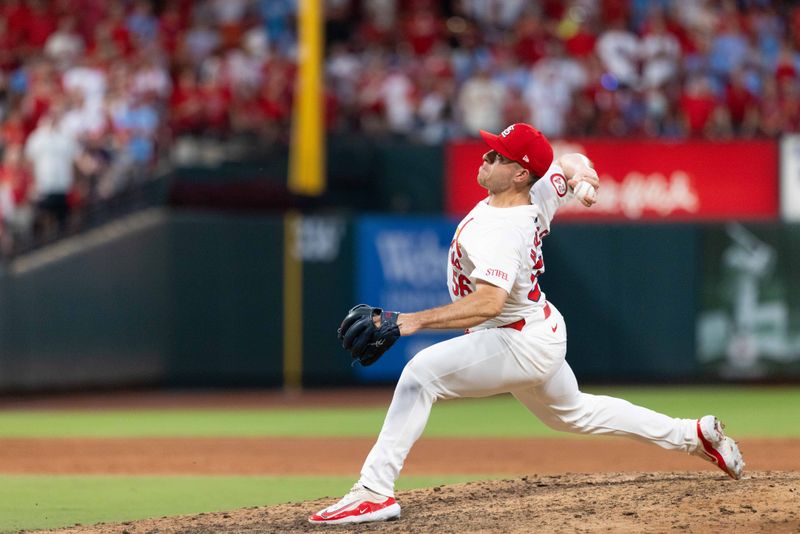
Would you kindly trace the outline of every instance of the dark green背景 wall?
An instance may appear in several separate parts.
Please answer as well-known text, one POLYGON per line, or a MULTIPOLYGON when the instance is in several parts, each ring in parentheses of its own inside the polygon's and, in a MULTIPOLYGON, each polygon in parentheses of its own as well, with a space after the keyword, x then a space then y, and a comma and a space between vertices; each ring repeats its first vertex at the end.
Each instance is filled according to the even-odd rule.
MULTIPOLYGON (((183 386, 280 386, 283 379, 284 218, 280 215, 246 214, 160 209, 141 213, 12 261, 0 274, 0 391, 144 384, 183 386)), ((800 357, 800 325, 795 281, 800 253, 799 227, 787 225, 615 225, 563 224, 543 241, 546 270, 540 280, 548 299, 567 317, 568 359, 582 382, 647 382, 796 378, 800 357), (766 258, 758 269, 750 264, 762 255, 766 258)), ((304 385, 353 385, 357 379, 348 354, 340 348, 335 334, 339 321, 355 302, 357 248, 354 229, 357 218, 340 213, 304 214, 297 238, 303 273, 302 311, 303 381, 304 385)))
POLYGON ((171 383, 184 385, 227 385, 269 383, 280 383, 282 340, 283 221, 281 217, 178 211, 170 215, 168 227, 170 246, 169 252, 171 344, 166 378, 171 383))
POLYGON ((164 377, 170 342, 170 318, 169 237, 164 213, 159 211, 140 214, 130 220, 88 233, 80 241, 66 240, 43 251, 25 256, 9 264, 0 274, 0 390, 20 390, 47 387, 75 387, 89 384, 158 382, 164 377))
MULTIPOLYGON (((181 386, 277 386, 283 381, 283 291, 284 217, 277 215, 232 214, 186 210, 152 210, 17 259, 0 271, 0 391, 151 384, 181 386)), ((354 381, 352 369, 335 341, 338 318, 352 305, 353 283, 352 221, 342 216, 305 216, 302 233, 304 289, 304 382, 346 384, 354 381)))
POLYGON ((701 227, 694 225, 581 225, 565 224, 557 227, 543 242, 546 272, 540 279, 548 299, 564 314, 569 334, 567 358, 579 377, 585 380, 613 381, 690 379, 696 366, 694 358, 694 331, 698 243, 701 227))

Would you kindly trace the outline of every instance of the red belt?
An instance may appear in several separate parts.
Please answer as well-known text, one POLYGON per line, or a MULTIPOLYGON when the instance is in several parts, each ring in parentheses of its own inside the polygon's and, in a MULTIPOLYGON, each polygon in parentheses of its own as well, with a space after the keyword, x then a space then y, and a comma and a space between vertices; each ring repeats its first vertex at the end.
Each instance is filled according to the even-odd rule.
MULTIPOLYGON (((525 317, 515 322, 500 326, 497 328, 511 328, 520 331, 525 327, 526 323, 525 317)), ((544 318, 547 319, 551 316, 551 309, 548 303, 546 301, 543 309, 544 313, 544 318)), ((469 329, 464 332, 469 334, 469 329)))
POLYGON ((526 324, 526 320, 523 318, 519 320, 512 323, 500 326, 497 328, 511 328, 520 331, 523 329, 526 324))

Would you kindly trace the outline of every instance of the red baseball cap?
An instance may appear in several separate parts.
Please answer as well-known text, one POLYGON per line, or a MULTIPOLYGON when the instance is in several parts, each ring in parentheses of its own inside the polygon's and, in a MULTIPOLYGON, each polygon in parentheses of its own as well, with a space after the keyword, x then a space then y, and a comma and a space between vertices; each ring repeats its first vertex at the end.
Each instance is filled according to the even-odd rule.
POLYGON ((539 131, 527 123, 516 123, 509 126, 498 135, 481 130, 480 134, 488 146, 505 157, 518 163, 534 175, 538 177, 543 177, 553 161, 553 150, 547 138, 539 131))

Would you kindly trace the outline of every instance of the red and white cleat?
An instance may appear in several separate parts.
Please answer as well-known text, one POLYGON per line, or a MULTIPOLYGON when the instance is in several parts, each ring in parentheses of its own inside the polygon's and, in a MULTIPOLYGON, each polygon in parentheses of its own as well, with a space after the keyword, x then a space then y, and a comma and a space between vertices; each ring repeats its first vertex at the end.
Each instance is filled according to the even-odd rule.
POLYGON ((734 479, 740 479, 745 465, 740 451, 735 441, 724 434, 722 424, 715 416, 707 415, 697 420, 697 433, 700 444, 694 454, 709 460, 734 479))
POLYGON ((308 519, 311 524, 339 524, 384 521, 400 517, 401 510, 399 505, 393 497, 387 497, 374 492, 357 483, 339 502, 312 515, 308 519))

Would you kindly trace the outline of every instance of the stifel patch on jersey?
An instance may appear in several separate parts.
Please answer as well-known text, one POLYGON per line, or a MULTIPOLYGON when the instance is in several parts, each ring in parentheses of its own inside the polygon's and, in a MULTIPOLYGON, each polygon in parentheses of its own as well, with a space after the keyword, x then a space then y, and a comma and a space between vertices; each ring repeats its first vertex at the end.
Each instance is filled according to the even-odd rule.
POLYGON ((550 179, 559 197, 564 197, 567 192, 567 184, 566 180, 564 176, 560 174, 553 174, 550 179))
POLYGON ((501 270, 497 269, 490 268, 486 270, 486 276, 491 277, 500 278, 506 281, 510 280, 507 273, 501 270))

